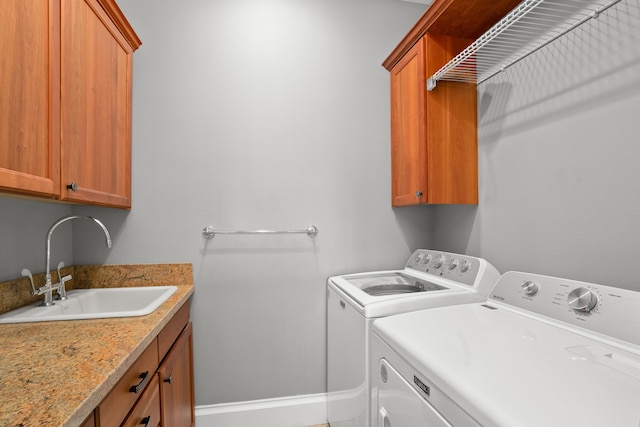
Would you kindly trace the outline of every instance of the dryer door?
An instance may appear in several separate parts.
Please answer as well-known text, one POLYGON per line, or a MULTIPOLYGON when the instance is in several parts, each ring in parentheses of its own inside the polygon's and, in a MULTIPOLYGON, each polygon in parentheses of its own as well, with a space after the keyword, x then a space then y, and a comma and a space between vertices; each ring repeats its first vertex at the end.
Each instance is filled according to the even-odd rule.
POLYGON ((378 426, 383 427, 452 427, 430 404, 421 397, 418 393, 385 359, 381 359, 379 364, 378 393, 378 426))

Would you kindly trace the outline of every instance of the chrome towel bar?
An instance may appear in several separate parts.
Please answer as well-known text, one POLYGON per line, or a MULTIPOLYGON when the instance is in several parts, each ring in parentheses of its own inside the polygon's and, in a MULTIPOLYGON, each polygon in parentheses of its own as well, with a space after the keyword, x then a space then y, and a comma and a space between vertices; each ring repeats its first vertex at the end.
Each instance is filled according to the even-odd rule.
POLYGON ((318 234, 319 231, 317 227, 313 225, 311 225, 303 230, 252 230, 248 231, 238 230, 216 230, 211 226, 207 226, 202 230, 202 234, 204 238, 209 239, 213 239, 216 234, 302 234, 306 234, 312 237, 318 234))

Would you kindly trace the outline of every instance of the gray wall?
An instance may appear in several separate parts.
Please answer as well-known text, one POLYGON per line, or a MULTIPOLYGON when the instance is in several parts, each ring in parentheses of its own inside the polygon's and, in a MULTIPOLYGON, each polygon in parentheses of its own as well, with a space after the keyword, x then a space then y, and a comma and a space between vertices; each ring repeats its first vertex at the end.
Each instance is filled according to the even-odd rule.
POLYGON ((479 138, 480 202, 477 207, 436 207, 437 247, 486 257, 501 271, 522 270, 640 290, 640 269, 638 244, 640 240, 640 168, 637 163, 640 156, 640 29, 640 1, 627 0, 532 56, 479 86, 479 138))
POLYGON ((45 232, 57 218, 70 213, 91 214, 105 222, 115 242, 111 251, 105 248, 100 230, 87 220, 62 224, 52 239, 52 264, 123 263, 193 262, 196 291, 193 303, 197 405, 323 392, 326 388, 325 282, 328 275, 400 266, 414 249, 429 245, 432 231, 428 208, 421 207, 394 212, 390 207, 388 73, 379 65, 424 11, 426 6, 392 0, 250 0, 186 1, 120 0, 120 5, 144 43, 134 58, 133 131, 133 208, 130 212, 105 208, 83 207, 0 197, 0 281, 19 277, 21 268, 44 271, 45 232), (202 239, 201 228, 210 224, 220 229, 299 229, 314 223, 320 230, 319 236, 219 236, 210 242, 202 239))
POLYGON ((394 211, 390 208, 389 83, 387 71, 380 65, 426 7, 396 0, 193 0, 185 1, 121 0, 120 5, 144 43, 134 57, 133 166, 133 210, 129 213, 108 209, 74 208, 101 217, 115 236, 112 251, 103 250, 101 240, 89 235, 91 223, 75 223, 73 248, 77 263, 193 262, 196 291, 193 304, 197 404, 206 404, 325 392, 326 336, 325 282, 331 274, 401 266, 413 249, 430 244, 431 226, 428 207, 394 211), (319 236, 219 236, 210 242, 203 239, 201 229, 208 224, 220 229, 300 229, 312 224, 320 228, 319 236))
MULTIPOLYGON (((67 215, 72 212, 72 207, 68 205, 34 201, 0 196, 0 282, 20 277, 20 273, 23 268, 29 268, 34 274, 43 272, 45 268, 45 240, 48 229, 57 218, 67 215)), ((59 261, 64 261, 66 265, 73 265, 72 241, 69 237, 73 226, 73 223, 64 223, 52 234, 51 245, 52 258, 51 265, 55 267, 59 261)))

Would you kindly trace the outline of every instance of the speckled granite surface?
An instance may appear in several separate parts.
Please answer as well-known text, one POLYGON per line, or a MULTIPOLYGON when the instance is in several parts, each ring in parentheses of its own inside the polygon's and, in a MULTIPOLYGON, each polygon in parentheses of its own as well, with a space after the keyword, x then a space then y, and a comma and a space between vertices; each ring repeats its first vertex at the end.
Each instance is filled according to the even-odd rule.
MULTIPOLYGON (((194 290, 191 264, 161 264, 134 266, 91 266, 71 267, 77 287, 90 287, 92 282, 101 287, 118 286, 177 285, 179 289, 154 312, 146 316, 123 318, 12 324, 0 324, 0 426, 66 427, 79 425, 102 400, 119 379, 153 340, 183 304, 187 303, 194 290)), ((9 297, 12 292, 22 293, 23 279, 0 284, 0 299, 6 307, 5 300, 16 300, 15 296, 9 297)), ((26 282, 28 300, 30 285, 26 282)))
POLYGON ((192 268, 191 264, 183 263, 175 264, 149 264, 115 265, 110 266, 88 265, 76 266, 74 274, 74 283, 73 287, 76 289, 85 288, 98 288, 113 287, 115 282, 118 287, 153 286, 165 286, 174 285, 177 283, 192 283, 192 268))
MULTIPOLYGON (((31 292, 31 285, 29 279, 21 277, 22 278, 0 283, 0 314, 10 311, 28 304, 35 303, 43 299, 43 296, 34 296, 31 292)), ((33 277, 36 288, 44 285, 44 274, 35 274, 33 277)), ((61 270, 63 276, 70 274, 73 276, 74 271, 74 267, 66 267, 61 270)), ((73 289, 73 279, 67 283, 66 289, 73 289)), ((53 280, 57 282, 57 273, 53 273, 53 280)))

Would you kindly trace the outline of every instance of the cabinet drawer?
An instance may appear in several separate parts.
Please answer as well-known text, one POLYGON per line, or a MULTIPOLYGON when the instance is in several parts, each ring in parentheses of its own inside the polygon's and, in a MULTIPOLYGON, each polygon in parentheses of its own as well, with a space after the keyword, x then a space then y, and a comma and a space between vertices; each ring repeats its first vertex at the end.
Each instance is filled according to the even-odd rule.
POLYGON ((118 426, 126 416, 130 409, 135 403, 152 381, 159 362, 158 358, 157 343, 155 339, 114 387, 98 407, 98 417, 100 421, 100 426, 118 426))
POLYGON ((167 353, 183 330, 189 321, 190 317, 190 304, 188 302, 183 305, 169 322, 158 335, 158 353, 161 361, 167 353))
POLYGON ((160 425, 161 419, 160 405, 159 384, 157 375, 154 375, 148 386, 138 402, 134 407, 129 415, 122 425, 122 427, 137 427, 141 426, 150 427, 156 427, 160 425))

